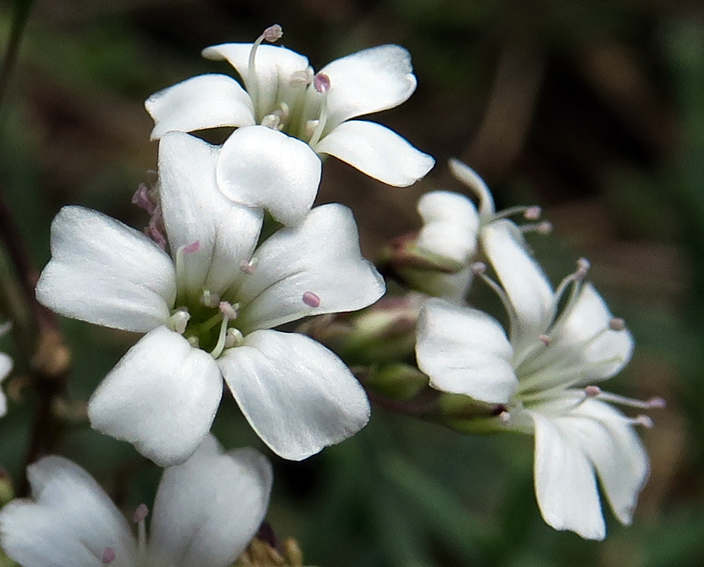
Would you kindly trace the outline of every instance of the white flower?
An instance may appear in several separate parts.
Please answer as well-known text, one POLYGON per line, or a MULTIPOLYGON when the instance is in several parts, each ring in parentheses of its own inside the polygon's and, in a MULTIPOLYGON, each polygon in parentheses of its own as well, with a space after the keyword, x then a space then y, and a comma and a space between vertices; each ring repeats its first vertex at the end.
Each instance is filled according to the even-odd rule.
MULTIPOLYGON (((10 356, 4 353, 0 353, 0 384, 9 375, 13 367, 13 362, 10 356)), ((0 390, 0 417, 4 416, 7 412, 7 400, 1 388, 0 390)), ((0 325, 0 337, 7 333, 11 326, 8 322, 0 325)))
POLYGON ((223 44, 205 49, 202 54, 209 59, 225 59, 238 71, 245 88, 229 76, 217 74, 197 76, 152 95, 144 104, 156 123, 151 137, 158 140, 168 131, 188 132, 222 126, 238 127, 223 145, 217 168, 219 188, 231 199, 242 204, 267 208, 277 220, 290 225, 301 221, 316 197, 322 164, 316 153, 333 155, 372 177, 393 186, 408 186, 424 176, 433 166, 434 160, 409 144, 404 138, 376 123, 351 119, 397 106, 409 98, 417 86, 408 51, 394 44, 365 50, 330 63, 315 75, 306 57, 282 47, 261 44, 263 36, 255 44, 223 44), (277 204, 284 199, 295 198, 295 208, 282 212, 277 204))
MULTIPOLYGON (((409 251, 415 264, 417 256, 436 269, 404 270, 403 274, 414 287, 429 295, 446 299, 455 303, 463 303, 472 281, 471 265, 476 259, 481 242, 481 232, 494 221, 521 213, 526 219, 533 221, 540 217, 540 207, 516 207, 497 213, 491 193, 482 179, 468 166, 456 159, 449 159, 449 166, 453 176, 467 186, 478 200, 478 206, 465 195, 448 191, 433 191, 421 196, 417 209, 424 223, 409 251)), ((527 224, 520 227, 522 231, 536 230, 543 231, 549 229, 549 223, 543 222, 536 224, 527 224)))
POLYGON ((600 479, 605 495, 619 521, 629 525, 639 492, 648 474, 648 458, 632 426, 650 423, 644 416, 631 420, 610 405, 609 401, 637 407, 659 407, 662 399, 641 402, 602 392, 595 384, 618 373, 630 358, 634 341, 621 320, 614 318, 592 285, 582 283, 587 268, 586 261, 554 291, 540 268, 525 250, 520 233, 512 223, 502 220, 491 223, 482 233, 483 246, 502 285, 487 279, 502 298, 510 319, 510 340, 497 320, 478 310, 455 305, 439 299, 428 300, 420 315, 416 350, 419 367, 430 377, 432 386, 443 391, 465 395, 489 404, 482 426, 500 430, 510 429, 535 435, 535 483, 538 503, 545 521, 556 529, 569 529, 588 539, 603 539, 605 530, 595 475, 600 479), (570 293, 563 308, 558 311, 566 291, 570 293))
POLYGON ((132 442, 145 455, 163 466, 184 461, 208 432, 221 398, 222 376, 251 426, 278 455, 299 461, 355 433, 368 422, 369 404, 363 389, 342 361, 317 342, 301 334, 273 331, 274 327, 311 315, 357 310, 376 301, 384 292, 383 279, 360 254, 356 226, 350 210, 335 203, 314 208, 300 225, 279 230, 257 247, 263 212, 234 204, 217 191, 214 171, 215 149, 197 138, 181 133, 170 133, 161 140, 159 162, 161 207, 171 256, 144 235, 100 213, 75 206, 62 208, 52 224, 52 257, 37 285, 37 297, 44 305, 63 315, 105 326, 147 334, 132 347, 91 397, 87 410, 92 424, 98 431, 132 442))
POLYGON ((106 564, 116 567, 228 567, 239 557, 256 533, 266 513, 272 482, 271 466, 261 454, 248 448, 224 452, 215 439, 209 435, 186 463, 164 470, 157 492, 147 541, 145 519, 148 510, 141 504, 133 519, 138 525, 138 538, 134 537, 127 521, 95 480, 83 469, 69 460, 58 456, 45 457, 27 469, 32 491, 32 498, 13 500, 0 511, 0 542, 7 555, 24 567, 93 567, 106 564))

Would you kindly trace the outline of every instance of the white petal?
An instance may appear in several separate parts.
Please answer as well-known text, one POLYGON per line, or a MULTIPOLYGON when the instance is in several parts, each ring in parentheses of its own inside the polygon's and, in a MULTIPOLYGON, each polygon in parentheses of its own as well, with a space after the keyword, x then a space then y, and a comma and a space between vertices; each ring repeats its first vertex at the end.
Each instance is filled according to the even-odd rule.
POLYGON ((221 193, 216 183, 215 164, 219 154, 216 148, 195 137, 180 133, 170 133, 163 138, 159 146, 160 195, 164 221, 173 254, 180 247, 199 242, 199 251, 183 256, 182 270, 179 274, 179 293, 183 293, 184 288, 191 292, 194 301, 204 288, 221 295, 241 274, 239 267, 242 261, 248 261, 259 237, 263 215, 261 210, 241 206, 232 202, 221 193))
POLYGON ((296 224, 302 221, 312 205, 317 194, 321 171, 321 160, 304 142, 264 126, 253 126, 237 129, 223 145, 217 167, 217 178, 220 189, 230 200, 252 207, 261 207, 269 210, 274 218, 284 224, 296 224))
POLYGON ((479 215, 483 223, 489 222, 494 219, 495 211, 495 207, 492 195, 489 189, 481 177, 471 168, 462 162, 452 157, 448 163, 450 169, 455 178, 463 183, 472 190, 479 200, 479 215))
POLYGON ((454 305, 440 299, 429 299, 422 308, 417 329, 416 355, 419 368, 430 377, 432 386, 443 391, 467 395, 478 400, 493 403, 507 403, 518 385, 511 362, 512 349, 499 323, 481 311, 454 305))
POLYGON ((535 426, 535 459, 534 468, 536 495, 543 518, 549 525, 558 530, 570 530, 587 539, 602 540, 605 536, 605 525, 600 504, 595 475, 589 460, 569 430, 564 430, 561 423, 535 412, 531 412, 535 426))
POLYGON ((416 88, 416 79, 412 72, 411 59, 407 50, 397 45, 384 45, 361 51, 334 61, 319 71, 329 76, 331 86, 327 97, 328 113, 328 121, 333 127, 351 118, 395 107, 407 100, 416 88))
POLYGON ((151 95, 145 102, 145 107, 156 123, 151 135, 152 140, 158 139, 170 131, 191 132, 197 130, 226 126, 246 126, 255 124, 252 104, 248 94, 234 79, 225 75, 209 74, 194 77, 151 95))
POLYGON ((555 419, 558 427, 575 442, 588 457, 596 469, 607 497, 616 516, 622 523, 630 525, 638 496, 647 478, 649 469, 648 458, 640 440, 632 425, 625 416, 608 404, 595 399, 589 399, 566 415, 555 419))
POLYGON ((428 253, 449 259, 457 263, 461 266, 466 266, 472 259, 476 251, 479 226, 479 219, 476 208, 468 198, 461 194, 445 191, 434 191, 424 195, 418 202, 418 211, 422 218, 424 225, 420 232, 416 243, 417 247, 428 253))
POLYGON ((266 513, 273 479, 270 463, 256 450, 248 448, 224 452, 215 438, 208 435, 193 455, 183 464, 165 469, 156 497, 150 529, 149 556, 155 565, 177 565, 181 567, 225 567, 232 564, 242 553, 257 531, 266 513))
POLYGON ((265 443, 278 455, 289 460, 302 460, 320 451, 326 446, 340 442, 360 430, 369 420, 370 407, 364 390, 341 360, 330 351, 315 341, 303 335, 266 330, 255 332, 245 337, 244 346, 229 349, 218 360, 226 381, 246 418, 265 443))
MULTIPOLYGON (((13 362, 10 356, 0 352, 0 383, 8 376, 11 371, 13 367, 13 362)), ((5 395, 0 388, 0 417, 4 416, 7 412, 7 401, 5 395)))
POLYGON ((561 316, 551 331, 552 344, 563 350, 570 349, 577 353, 577 362, 583 365, 594 364, 594 370, 585 372, 584 379, 593 381, 608 378, 619 372, 630 360, 634 346, 634 340, 628 330, 614 331, 609 326, 613 317, 605 302, 590 283, 583 286, 573 308, 561 316))
POLYGON ((552 317, 553 290, 543 271, 527 251, 521 235, 515 224, 509 221, 501 220, 487 225, 481 232, 483 246, 507 294, 516 318, 512 320, 511 339, 515 351, 519 355, 527 345, 532 345, 538 341, 540 335, 545 333, 552 317))
POLYGON ((317 152, 330 154, 346 162, 371 177, 390 185, 403 187, 411 185, 424 176, 434 166, 434 159, 416 149, 402 137, 385 127, 375 123, 363 121, 349 121, 341 124, 319 142, 315 148, 317 152))
POLYGON ((175 297, 175 277, 173 264, 168 255, 144 235, 99 212, 75 206, 63 207, 54 219, 51 229, 51 260, 42 273, 36 289, 37 298, 42 304, 60 314, 92 323, 135 332, 146 332, 163 323, 169 316, 175 297))
POLYGON ((245 276, 242 286, 237 293, 237 300, 243 306, 238 323, 245 333, 254 329, 269 328, 310 315, 351 311, 363 308, 373 303, 383 295, 385 288, 383 279, 370 262, 364 259, 360 253, 356 223, 350 210, 340 204, 328 204, 312 210, 300 226, 281 229, 264 242, 255 253, 256 269, 253 274, 245 276))
POLYGON ((162 467, 183 462, 193 453, 209 430, 220 400, 222 391, 222 378, 216 363, 208 353, 192 347, 184 337, 164 327, 159 327, 142 338, 121 360, 99 386, 89 401, 88 412, 92 427, 115 438, 132 442, 141 453, 162 467))
POLYGON ((226 59, 234 66, 244 81, 246 87, 255 102, 260 120, 262 114, 267 114, 273 111, 277 100, 286 100, 281 91, 289 86, 291 75, 298 71, 306 70, 309 66, 307 58, 284 47, 271 45, 260 45, 257 50, 255 60, 255 74, 251 74, 249 68, 249 60, 252 44, 237 44, 231 43, 209 47, 203 50, 203 56, 213 60, 226 59), (256 75, 256 84, 253 83, 256 75))
POLYGON ((28 467, 28 476, 32 489, 32 499, 17 499, 5 506, 0 513, 0 542, 5 552, 24 567, 94 567, 101 564, 103 553, 108 546, 115 550, 116 560, 114 564, 120 567, 134 565, 136 558, 136 546, 127 522, 102 489, 88 473, 70 461, 61 457, 49 456, 28 467))

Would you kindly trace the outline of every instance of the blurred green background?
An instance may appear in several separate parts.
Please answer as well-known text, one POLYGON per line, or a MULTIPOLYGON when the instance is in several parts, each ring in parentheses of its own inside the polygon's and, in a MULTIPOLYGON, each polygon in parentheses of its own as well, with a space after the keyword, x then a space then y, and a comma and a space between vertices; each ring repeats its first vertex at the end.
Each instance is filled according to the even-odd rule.
MULTIPOLYGON (((357 436, 300 464, 275 459, 275 490, 269 520, 278 535, 298 537, 308 564, 334 566, 554 566, 683 567, 704 565, 704 201, 704 5, 676 0, 470 0, 249 0, 37 0, 29 20, 18 63, 0 113, 0 190, 6 194, 39 268, 47 261, 49 221, 64 203, 83 204, 142 228, 147 219, 129 200, 138 184, 155 180, 156 144, 148 141, 152 123, 142 104, 151 93, 202 72, 229 72, 226 65, 200 59, 200 49, 216 43, 253 41, 265 27, 278 22, 284 29, 283 45, 308 56, 315 69, 342 55, 384 43, 399 43, 410 50, 419 86, 409 103, 371 118, 392 127, 439 161, 426 180, 409 189, 389 188, 332 159, 326 163, 319 202, 337 201, 352 207, 358 219, 364 252, 371 258, 387 239, 418 227, 415 204, 421 192, 438 188, 464 190, 447 173, 446 158, 460 157, 485 177, 500 206, 539 203, 556 228, 550 237, 531 240, 554 281, 573 269, 575 258, 586 255, 594 266, 590 275, 617 314, 627 319, 638 345, 633 361, 607 388, 637 398, 666 397, 668 409, 651 412, 656 426, 641 433, 652 459, 652 470, 632 527, 622 528, 607 511, 609 534, 604 543, 587 542, 570 533, 557 533, 542 522, 532 491, 532 439, 518 436, 471 438, 374 408, 371 424, 357 436)), ((80 405, 137 337, 63 319, 74 362, 67 416, 77 415, 59 434, 55 449, 92 471, 126 510, 151 500, 159 472, 128 445, 94 434, 80 418, 80 405)), ((9 336, 0 345, 17 357, 17 370, 7 387, 11 413, 0 422, 0 462, 19 482, 36 399, 22 377, 27 367, 9 336)), ((214 429, 224 446, 262 446, 226 396, 214 429)), ((0 1, 0 37, 4 49, 11 26, 13 2, 0 1)), ((7 273, 7 256, 0 266, 7 273)))

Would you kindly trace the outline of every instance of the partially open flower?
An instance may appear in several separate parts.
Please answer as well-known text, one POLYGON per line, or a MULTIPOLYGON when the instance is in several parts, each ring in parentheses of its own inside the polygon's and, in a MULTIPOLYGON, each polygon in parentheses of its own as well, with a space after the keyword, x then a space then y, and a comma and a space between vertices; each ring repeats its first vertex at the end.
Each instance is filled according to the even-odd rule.
POLYGON ((606 533, 595 476, 599 476, 605 494, 617 518, 624 524, 630 524, 636 501, 648 473, 648 458, 633 426, 650 424, 648 417, 628 418, 608 402, 639 408, 661 407, 662 399, 641 402, 602 392, 595 384, 613 376, 623 368, 630 358, 634 343, 622 320, 614 317, 592 285, 583 283, 589 263, 581 260, 576 271, 554 291, 540 268, 525 250, 520 233, 512 223, 501 219, 486 227, 482 236, 483 244, 500 282, 490 281, 482 269, 476 272, 496 290, 508 311, 510 326, 508 337, 500 323, 479 310, 458 306, 440 299, 430 299, 421 311, 416 350, 419 368, 430 376, 432 386, 447 393, 466 395, 487 405, 484 418, 453 421, 457 429, 475 430, 516 431, 535 435, 535 483, 539 506, 546 522, 555 528, 571 530, 588 539, 602 539, 606 533))
POLYGON ((68 459, 56 456, 45 457, 27 469, 32 491, 32 498, 13 500, 0 511, 0 544, 9 557, 24 567, 96 567, 103 564, 118 567, 228 567, 241 555, 257 531, 266 513, 272 484, 271 466, 261 454, 248 448, 224 452, 215 439, 209 435, 190 458, 182 464, 165 470, 158 488, 147 537, 146 519, 150 511, 141 503, 132 518, 138 530, 135 538, 128 522, 93 478, 83 469, 68 459))
POLYGON ((397 45, 386 45, 365 50, 330 63, 316 74, 305 57, 282 47, 261 44, 263 40, 272 41, 278 34, 264 33, 255 44, 222 44, 204 49, 203 56, 213 59, 226 59, 237 71, 245 88, 229 76, 217 74, 197 76, 152 95, 144 104, 156 122, 151 138, 158 139, 171 130, 186 132, 224 126, 238 128, 223 145, 217 171, 219 186, 226 196, 242 204, 267 208, 276 219, 286 224, 294 224, 302 220, 317 194, 321 165, 317 155, 333 155, 382 182, 396 186, 408 186, 424 176, 435 163, 432 158, 414 148, 402 137, 378 124, 353 118, 395 107, 407 100, 417 87, 408 52, 397 45), (284 197, 295 198, 296 208, 282 212, 277 203, 284 197))

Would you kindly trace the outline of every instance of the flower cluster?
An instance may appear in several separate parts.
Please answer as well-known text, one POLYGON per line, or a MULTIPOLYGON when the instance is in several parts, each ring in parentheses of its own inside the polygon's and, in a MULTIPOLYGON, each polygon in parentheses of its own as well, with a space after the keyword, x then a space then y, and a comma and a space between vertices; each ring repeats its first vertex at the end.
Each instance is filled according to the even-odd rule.
MULTIPOLYGON (((138 537, 99 486, 82 468, 59 456, 46 457, 28 467, 33 498, 14 500, 0 512, 0 542, 9 556, 25 566, 87 566, 101 563, 130 567, 226 567, 241 555, 264 519, 272 481, 270 464, 252 448, 224 452, 210 432, 223 396, 223 383, 260 440, 280 457, 298 462, 358 432, 369 421, 370 407, 365 387, 373 389, 373 379, 394 383, 387 396, 409 399, 422 391, 437 396, 437 420, 463 432, 514 431, 535 436, 535 483, 539 507, 547 524, 596 540, 606 535, 597 481, 620 522, 630 524, 638 494, 648 474, 648 458, 633 426, 650 424, 646 416, 628 417, 613 406, 661 407, 660 398, 642 402, 603 392, 598 384, 618 373, 630 359, 634 341, 623 320, 614 317, 586 277, 586 260, 554 290, 529 250, 523 234, 550 230, 538 207, 516 207, 497 213, 489 188, 469 166, 451 159, 449 169, 479 200, 446 191, 427 192, 417 204, 423 227, 391 243, 381 265, 410 292, 373 306, 386 292, 384 277, 361 255, 353 212, 339 203, 314 206, 324 157, 331 154, 388 185, 409 186, 424 176, 435 162, 388 128, 357 118, 402 104, 417 87, 407 50, 395 45, 376 47, 337 60, 315 73, 304 56, 274 45, 283 32, 273 25, 253 44, 226 44, 207 48, 202 55, 231 63, 242 81, 218 73, 194 77, 150 96, 145 105, 155 122, 151 138, 158 141, 158 180, 154 187, 140 186, 132 200, 150 215, 143 233, 99 212, 68 205, 56 215, 51 228, 51 257, 36 286, 36 300, 59 315, 142 335, 101 382, 86 405, 92 428, 126 442, 165 470, 156 497, 148 539, 146 533, 147 507, 141 504, 134 516, 138 537), (495 291, 506 310, 508 328, 467 301, 470 288, 479 279, 495 291), (211 145, 194 133, 221 126, 233 130, 221 145, 211 145), (337 328, 334 315, 368 309, 337 328), (297 327, 291 324, 317 316, 314 323, 297 327), (519 225, 509 219, 520 214, 526 222, 519 225)), ((0 381, 10 372, 11 359, 0 353, 0 381)))

